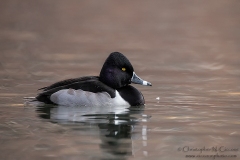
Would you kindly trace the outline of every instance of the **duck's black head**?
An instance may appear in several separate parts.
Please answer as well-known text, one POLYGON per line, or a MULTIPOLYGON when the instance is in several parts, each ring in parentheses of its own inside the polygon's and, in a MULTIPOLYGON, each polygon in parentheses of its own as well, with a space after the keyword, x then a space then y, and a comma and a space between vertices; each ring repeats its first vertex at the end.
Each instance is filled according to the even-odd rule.
POLYGON ((127 85, 131 83, 131 82, 140 84, 145 85, 151 85, 151 83, 144 81, 136 75, 132 66, 130 62, 122 53, 118 52, 112 52, 106 60, 101 70, 100 75, 100 81, 101 81, 107 85, 115 89, 117 89, 127 85))

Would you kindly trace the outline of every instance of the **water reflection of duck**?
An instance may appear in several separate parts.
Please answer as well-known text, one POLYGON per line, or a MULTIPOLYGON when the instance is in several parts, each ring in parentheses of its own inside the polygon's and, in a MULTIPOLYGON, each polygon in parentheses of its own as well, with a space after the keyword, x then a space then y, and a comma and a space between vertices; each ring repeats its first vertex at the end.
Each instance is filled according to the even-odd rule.
POLYGON ((50 121, 59 123, 60 122, 78 122, 99 124, 102 123, 109 123, 118 125, 119 124, 135 124, 136 117, 132 116, 130 118, 130 115, 139 115, 143 112, 144 106, 144 105, 134 107, 134 106, 129 108, 128 106, 118 107, 120 106, 109 106, 91 107, 87 107, 69 106, 67 107, 59 105, 57 106, 45 104, 46 105, 41 105, 37 106, 37 112, 39 113, 39 117, 43 118, 44 119, 49 119, 50 121))
POLYGON ((72 107, 60 106, 55 107, 52 105, 46 105, 42 106, 38 106, 37 111, 40 117, 44 119, 49 119, 52 123, 64 124, 65 129, 68 128, 69 123, 69 130, 73 129, 81 131, 81 135, 92 133, 94 133, 89 135, 95 135, 98 133, 101 142, 99 146, 104 154, 103 153, 104 158, 106 156, 111 159, 127 159, 128 156, 134 155, 134 146, 132 138, 136 136, 133 130, 138 124, 138 122, 144 121, 150 117, 143 116, 144 106, 130 107, 123 107, 119 108, 118 106, 114 107, 108 107, 104 106, 98 107, 86 107, 70 106, 72 107), (96 128, 98 128, 98 132, 97 132, 96 128))
POLYGON ((90 106, 105 106, 110 105, 133 106, 142 105, 145 103, 144 98, 140 91, 128 84, 133 83, 151 86, 151 83, 143 80, 136 75, 132 66, 129 60, 122 54, 118 52, 112 52, 106 60, 100 72, 100 76, 93 76, 83 77, 61 81, 53 84, 47 87, 41 88, 42 92, 36 97, 36 100, 43 102, 47 104, 71 105, 90 106))

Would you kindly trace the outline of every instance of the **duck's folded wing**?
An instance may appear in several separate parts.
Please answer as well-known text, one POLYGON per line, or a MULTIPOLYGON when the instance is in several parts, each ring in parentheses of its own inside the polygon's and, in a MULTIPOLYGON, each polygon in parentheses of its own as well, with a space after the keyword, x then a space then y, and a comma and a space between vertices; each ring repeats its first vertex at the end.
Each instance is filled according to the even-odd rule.
POLYGON ((99 80, 99 77, 95 76, 88 76, 84 77, 76 78, 72 79, 68 79, 57 82, 49 86, 38 89, 39 90, 47 91, 48 90, 59 87, 71 84, 77 82, 85 81, 94 80, 99 80))
POLYGON ((112 88, 106 85, 100 81, 99 80, 97 77, 93 78, 89 78, 83 77, 86 79, 81 79, 77 81, 76 79, 70 81, 68 80, 58 82, 48 87, 43 88, 43 92, 39 93, 39 95, 35 98, 39 101, 46 103, 52 103, 50 99, 50 96, 54 93, 60 90, 65 89, 73 89, 77 90, 79 89, 95 93, 102 92, 107 92, 113 99, 115 96, 115 90, 112 88))

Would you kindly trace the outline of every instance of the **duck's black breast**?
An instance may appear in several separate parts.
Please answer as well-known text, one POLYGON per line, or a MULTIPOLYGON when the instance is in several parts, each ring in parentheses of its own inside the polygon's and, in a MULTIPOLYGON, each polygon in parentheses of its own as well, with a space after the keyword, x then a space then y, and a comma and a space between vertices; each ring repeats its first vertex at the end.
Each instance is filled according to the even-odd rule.
POLYGON ((132 106, 144 105, 145 103, 144 97, 143 97, 142 93, 132 86, 130 85, 126 85, 128 86, 125 86, 121 88, 117 89, 117 90, 122 98, 126 101, 132 106))
POLYGON ((82 77, 73 79, 69 79, 55 83, 47 87, 42 88, 39 90, 44 90, 35 98, 39 101, 46 103, 54 103, 50 100, 50 96, 54 93, 64 89, 74 89, 76 90, 81 89, 81 90, 95 93, 102 92, 107 92, 113 99, 116 95, 114 94, 116 94, 114 89, 101 82, 97 76, 89 76, 87 77, 82 77))

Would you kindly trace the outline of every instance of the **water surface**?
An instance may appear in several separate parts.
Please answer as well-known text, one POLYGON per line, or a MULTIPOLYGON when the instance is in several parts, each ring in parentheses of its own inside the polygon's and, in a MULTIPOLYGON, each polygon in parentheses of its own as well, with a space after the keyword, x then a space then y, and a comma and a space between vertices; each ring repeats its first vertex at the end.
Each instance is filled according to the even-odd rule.
POLYGON ((181 160, 190 159, 213 159, 212 155, 221 155, 226 157, 214 159, 238 159, 240 155, 240 98, 240 73, 239 68, 240 50, 239 46, 240 40, 239 27, 240 2, 234 0, 198 1, 139 1, 135 2, 123 1, 116 2, 110 1, 88 1, 84 2, 76 1, 18 1, 13 0, 0 2, 0 99, 0 159, 117 159, 160 159, 167 160, 177 159, 181 160), (38 93, 37 89, 64 79, 90 75, 98 75, 104 61, 109 54, 114 51, 120 51, 128 57, 140 77, 152 83, 152 87, 135 85, 143 94, 147 105, 136 108, 91 108, 40 106, 33 104, 24 103, 23 97, 33 97, 38 93), (187 158, 188 155, 196 157, 187 158))

